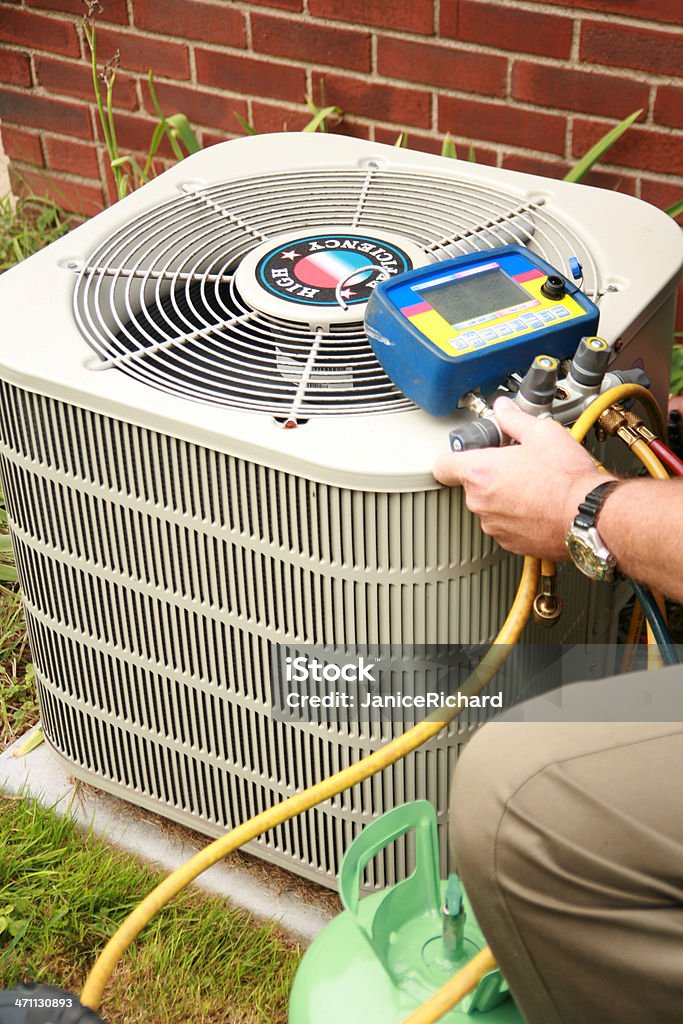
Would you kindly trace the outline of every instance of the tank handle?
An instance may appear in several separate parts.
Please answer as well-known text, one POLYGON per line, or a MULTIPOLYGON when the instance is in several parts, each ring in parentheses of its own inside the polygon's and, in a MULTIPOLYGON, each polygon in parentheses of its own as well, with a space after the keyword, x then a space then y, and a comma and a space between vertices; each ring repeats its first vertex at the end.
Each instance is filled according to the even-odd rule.
POLYGON ((440 871, 436 812, 431 804, 424 799, 397 806, 365 827, 348 849, 343 860, 340 873, 340 896, 344 908, 355 917, 358 924, 372 942, 383 950, 391 930, 395 931, 409 920, 433 910, 438 915, 440 908, 440 871), (416 862, 415 869, 409 877, 395 885, 386 889, 384 897, 378 905, 369 928, 358 919, 361 880, 363 872, 372 858, 397 839, 408 833, 411 829, 415 829, 415 844, 416 862))

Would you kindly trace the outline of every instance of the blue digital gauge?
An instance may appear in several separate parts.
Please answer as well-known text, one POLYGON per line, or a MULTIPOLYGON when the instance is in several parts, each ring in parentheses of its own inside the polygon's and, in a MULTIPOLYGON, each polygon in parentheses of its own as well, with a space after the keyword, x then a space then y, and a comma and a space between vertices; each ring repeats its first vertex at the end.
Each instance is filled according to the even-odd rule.
POLYGON ((400 390, 423 409, 438 416, 453 412, 463 394, 472 390, 491 391, 516 370, 526 368, 540 352, 562 359, 573 354, 582 336, 596 334, 600 312, 595 304, 571 281, 530 250, 520 246, 509 246, 454 258, 398 275, 377 285, 366 307, 365 326, 371 346, 382 366, 400 390))

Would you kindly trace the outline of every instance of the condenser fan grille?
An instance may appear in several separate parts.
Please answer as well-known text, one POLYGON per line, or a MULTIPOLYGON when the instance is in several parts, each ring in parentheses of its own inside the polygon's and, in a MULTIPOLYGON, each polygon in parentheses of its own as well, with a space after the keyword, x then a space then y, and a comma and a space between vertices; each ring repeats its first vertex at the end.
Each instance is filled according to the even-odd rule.
POLYGON ((428 260, 514 243, 526 245, 568 275, 568 258, 575 255, 584 267, 584 290, 595 297, 599 285, 592 255, 571 228, 549 210, 543 201, 469 181, 368 168, 342 171, 307 171, 236 180, 210 187, 183 186, 178 196, 136 218, 110 237, 91 256, 79 274, 74 297, 76 321, 99 358, 91 363, 94 370, 116 369, 157 388, 192 400, 272 415, 288 422, 319 415, 379 413, 413 408, 381 369, 366 339, 359 305, 357 322, 336 323, 329 317, 319 326, 310 310, 293 302, 291 319, 264 312, 243 297, 234 280, 241 261, 258 246, 285 234, 304 236, 330 225, 370 237, 388 232, 423 252, 428 260))

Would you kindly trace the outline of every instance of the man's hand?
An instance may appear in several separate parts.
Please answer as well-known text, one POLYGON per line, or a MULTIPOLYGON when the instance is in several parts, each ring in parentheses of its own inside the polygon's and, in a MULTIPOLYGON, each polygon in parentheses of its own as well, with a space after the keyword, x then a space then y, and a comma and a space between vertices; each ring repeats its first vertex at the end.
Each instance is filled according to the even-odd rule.
POLYGON ((445 485, 463 484, 468 509, 480 517, 483 531, 493 536, 506 549, 515 553, 556 560, 568 557, 564 539, 578 509, 578 505, 592 488, 612 477, 601 472, 588 454, 560 424, 549 418, 539 419, 526 414, 508 398, 498 398, 493 409, 502 431, 520 444, 509 446, 449 454, 440 457, 434 469, 435 478, 445 485))

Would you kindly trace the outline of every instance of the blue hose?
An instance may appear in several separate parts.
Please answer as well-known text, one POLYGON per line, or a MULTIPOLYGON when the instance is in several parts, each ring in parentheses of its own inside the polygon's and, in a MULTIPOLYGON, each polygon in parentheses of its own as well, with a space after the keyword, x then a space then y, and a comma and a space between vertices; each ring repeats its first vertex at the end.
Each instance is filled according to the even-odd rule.
POLYGON ((640 603, 655 639, 665 665, 676 665, 680 663, 668 632, 666 624, 658 605, 650 589, 646 586, 631 578, 630 582, 636 597, 640 603))

